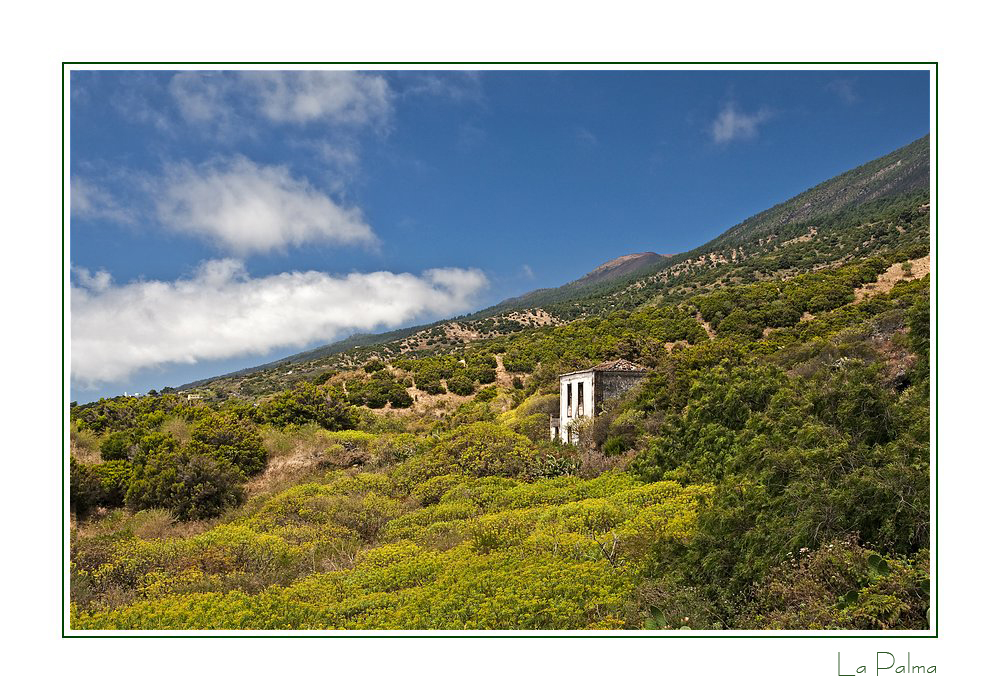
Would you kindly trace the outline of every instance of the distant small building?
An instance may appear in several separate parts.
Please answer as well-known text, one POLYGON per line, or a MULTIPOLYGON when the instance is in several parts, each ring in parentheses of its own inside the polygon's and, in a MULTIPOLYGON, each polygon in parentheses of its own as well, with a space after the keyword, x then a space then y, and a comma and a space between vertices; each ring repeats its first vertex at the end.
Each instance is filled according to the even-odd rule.
POLYGON ((550 436, 552 440, 558 439, 564 443, 576 443, 579 435, 573 428, 574 423, 580 419, 598 415, 604 402, 622 395, 644 378, 648 370, 631 362, 620 359, 602 363, 594 367, 560 375, 560 409, 558 414, 550 417, 550 436))

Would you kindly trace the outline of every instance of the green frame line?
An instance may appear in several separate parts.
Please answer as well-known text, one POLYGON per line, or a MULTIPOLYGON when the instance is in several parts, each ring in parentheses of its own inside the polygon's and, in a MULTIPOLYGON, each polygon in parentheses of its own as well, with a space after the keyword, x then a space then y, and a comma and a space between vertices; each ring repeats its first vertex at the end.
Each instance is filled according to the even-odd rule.
POLYGON ((939 502, 938 479, 938 356, 938 223, 938 171, 939 61, 586 61, 547 62, 529 61, 487 61, 473 62, 451 61, 236 61, 229 62, 165 61, 62 61, 61 66, 61 246, 61 320, 62 358, 60 395, 61 441, 61 519, 61 595, 60 602, 62 639, 285 639, 520 639, 665 639, 906 639, 919 640, 939 638, 939 531, 937 520, 939 502), (463 634, 214 634, 209 629, 203 634, 129 634, 127 630, 119 634, 66 634, 66 534, 68 525, 66 511, 66 423, 68 406, 64 406, 66 378, 66 309, 65 294, 66 250, 65 173, 66 163, 66 71, 70 66, 106 66, 110 65, 142 66, 153 65, 179 66, 184 65, 243 66, 248 65, 356 65, 381 66, 408 65, 432 66, 453 65, 514 66, 528 65, 560 67, 589 65, 598 66, 614 65, 629 66, 668 65, 764 66, 785 65, 807 66, 818 65, 908 65, 933 66, 934 88, 934 258, 933 262, 934 306, 934 391, 935 395, 934 428, 934 512, 935 518, 933 587, 934 633, 912 635, 875 633, 870 635, 740 634, 605 634, 585 632, 580 634, 481 634, 474 631, 463 634))
POLYGON ((939 217, 938 194, 939 179, 938 172, 938 157, 939 153, 938 136, 939 93, 938 65, 935 61, 934 78, 935 148, 934 179, 935 183, 934 196, 934 277, 932 281, 935 293, 934 304, 934 378, 935 400, 934 425, 935 449, 934 471, 935 501, 934 505, 935 525, 934 573, 933 577, 934 597, 935 639, 938 635, 939 623, 939 568, 938 564, 939 550, 939 529, 937 521, 939 510, 938 506, 939 492, 938 473, 939 467, 938 418, 938 378, 939 368, 938 297, 939 217))
POLYGON ((574 65, 627 65, 631 66, 650 65, 933 65, 938 66, 936 61, 808 61, 804 62, 790 61, 600 61, 574 61, 552 62, 524 61, 227 61, 135 61, 96 61, 92 62, 78 61, 63 61, 62 66, 81 65, 92 66, 101 65, 227 65, 425 65, 429 66, 446 65, 540 65, 551 66, 574 65))
POLYGON ((61 465, 61 498, 60 502, 61 534, 61 557, 59 569, 61 574, 60 581, 61 585, 60 614, 62 633, 65 638, 66 623, 65 619, 66 599, 66 573, 64 569, 66 562, 66 512, 65 475, 66 427, 63 421, 68 421, 68 407, 64 405, 66 380, 65 371, 66 358, 65 315, 65 278, 66 250, 65 221, 66 217, 65 206, 65 169, 66 165, 65 140, 65 117, 66 113, 65 96, 65 81, 66 69, 64 63, 61 74, 61 170, 60 190, 61 196, 61 263, 60 274, 61 302, 61 380, 60 389, 61 465))

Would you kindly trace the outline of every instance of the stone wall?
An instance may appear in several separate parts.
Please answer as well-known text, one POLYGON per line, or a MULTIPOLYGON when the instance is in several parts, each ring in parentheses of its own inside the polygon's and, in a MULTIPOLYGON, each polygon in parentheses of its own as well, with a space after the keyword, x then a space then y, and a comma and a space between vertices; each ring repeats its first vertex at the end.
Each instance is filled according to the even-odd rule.
POLYGON ((622 395, 645 378, 646 373, 638 372, 616 372, 603 371, 595 373, 595 398, 598 406, 605 401, 616 398, 622 395))

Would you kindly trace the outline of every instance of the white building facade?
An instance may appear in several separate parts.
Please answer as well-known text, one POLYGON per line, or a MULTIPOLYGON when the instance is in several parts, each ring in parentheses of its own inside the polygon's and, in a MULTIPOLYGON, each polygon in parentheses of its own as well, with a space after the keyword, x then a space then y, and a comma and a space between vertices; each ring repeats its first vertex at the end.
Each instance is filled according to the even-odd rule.
POLYGON ((560 375, 560 385, 559 438, 562 443, 577 442, 578 436, 572 429, 573 424, 577 419, 595 416, 594 373, 590 370, 560 375))
POLYGON ((617 360, 603 363, 592 368, 568 373, 560 375, 560 401, 558 415, 550 417, 550 436, 552 440, 558 439, 564 443, 576 443, 579 439, 578 431, 573 426, 583 419, 593 417, 599 414, 602 402, 621 395, 644 378, 646 369, 625 360, 617 360))

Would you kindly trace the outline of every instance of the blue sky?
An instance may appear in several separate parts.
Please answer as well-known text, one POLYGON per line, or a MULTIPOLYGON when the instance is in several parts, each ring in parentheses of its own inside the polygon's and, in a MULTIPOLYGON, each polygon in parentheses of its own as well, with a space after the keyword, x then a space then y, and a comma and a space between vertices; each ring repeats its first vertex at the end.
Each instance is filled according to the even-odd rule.
POLYGON ((532 289, 563 284, 613 257, 634 251, 683 252, 709 240, 730 226, 831 176, 911 142, 929 130, 929 88, 927 71, 481 71, 336 72, 74 71, 71 76, 70 128, 73 399, 84 401, 185 382, 253 365, 361 331, 385 330, 471 311, 532 289))

